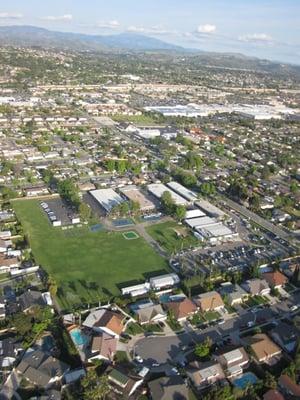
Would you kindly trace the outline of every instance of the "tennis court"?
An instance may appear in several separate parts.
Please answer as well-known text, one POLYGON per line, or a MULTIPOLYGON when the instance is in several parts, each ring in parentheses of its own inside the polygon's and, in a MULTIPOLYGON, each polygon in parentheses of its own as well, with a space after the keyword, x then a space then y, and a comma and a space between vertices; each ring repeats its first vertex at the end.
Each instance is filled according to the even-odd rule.
POLYGON ((96 224, 91 226, 90 227, 90 231, 93 232, 97 232, 104 231, 105 229, 105 228, 103 224, 96 224))
POLYGON ((132 231, 127 232, 123 233, 123 237, 128 240, 138 239, 139 237, 139 236, 136 232, 132 231))
POLYGON ((120 226, 120 228, 128 226, 130 226, 134 225, 134 221, 132 219, 128 218, 126 219, 117 219, 112 221, 113 226, 119 228, 120 226))

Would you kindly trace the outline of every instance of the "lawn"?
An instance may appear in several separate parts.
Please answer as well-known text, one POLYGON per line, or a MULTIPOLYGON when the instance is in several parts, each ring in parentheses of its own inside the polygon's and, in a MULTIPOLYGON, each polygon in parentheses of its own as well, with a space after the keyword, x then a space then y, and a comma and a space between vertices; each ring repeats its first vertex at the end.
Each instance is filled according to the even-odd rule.
POLYGON ((208 321, 213 321, 219 319, 221 315, 216 311, 209 311, 205 312, 203 316, 204 316, 204 318, 208 321))
POLYGON ((146 125, 152 126, 157 124, 157 123, 156 119, 149 115, 141 114, 143 115, 134 115, 130 116, 126 115, 116 115, 112 116, 112 118, 114 121, 121 122, 130 122, 135 124, 146 125))
POLYGON ((246 302, 246 304, 250 307, 254 307, 260 305, 267 304, 269 300, 264 297, 259 295, 257 295, 249 298, 246 302))
POLYGON ((126 240, 120 232, 91 232, 88 227, 75 228, 65 231, 59 227, 53 228, 36 200, 20 200, 13 203, 14 208, 28 238, 37 264, 41 266, 56 279, 59 287, 58 293, 58 300, 63 308, 69 308, 73 305, 96 302, 105 295, 110 297, 120 295, 119 286, 132 281, 144 280, 147 275, 169 271, 166 261, 162 258, 140 237, 134 240, 126 240))
POLYGON ((187 228, 180 225, 173 221, 169 221, 167 222, 161 223, 149 226, 146 230, 160 245, 163 248, 170 254, 185 249, 192 247, 199 246, 200 242, 193 236, 187 228), (176 231, 182 233, 181 238, 176 231))

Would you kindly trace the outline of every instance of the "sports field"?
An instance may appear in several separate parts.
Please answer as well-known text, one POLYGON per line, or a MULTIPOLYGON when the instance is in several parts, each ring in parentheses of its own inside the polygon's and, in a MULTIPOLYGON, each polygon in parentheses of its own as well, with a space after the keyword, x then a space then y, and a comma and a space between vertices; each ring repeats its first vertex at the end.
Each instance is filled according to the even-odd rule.
POLYGON ((118 285, 131 281, 145 279, 145 274, 157 272, 168 271, 167 262, 162 258, 147 244, 143 238, 139 237, 134 240, 126 240, 121 232, 90 231, 86 226, 63 230, 59 227, 52 227, 37 200, 20 200, 12 202, 18 217, 22 223, 37 263, 56 279, 59 286, 58 295, 59 302, 64 309, 76 304, 98 301, 102 295, 120 295, 118 285))
POLYGON ((152 225, 146 228, 147 232, 170 254, 187 248, 199 246, 200 244, 199 240, 195 238, 189 230, 185 227, 179 224, 174 221, 165 222, 152 225))

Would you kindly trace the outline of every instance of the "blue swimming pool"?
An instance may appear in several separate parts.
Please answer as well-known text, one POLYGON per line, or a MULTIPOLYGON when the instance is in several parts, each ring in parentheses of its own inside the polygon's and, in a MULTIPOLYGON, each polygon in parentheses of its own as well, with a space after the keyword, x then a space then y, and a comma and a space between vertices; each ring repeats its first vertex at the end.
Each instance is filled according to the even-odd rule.
POLYGON ((162 303, 166 303, 171 302, 180 301, 186 297, 184 296, 186 295, 182 294, 173 295, 169 293, 164 293, 166 294, 163 294, 159 297, 159 301, 162 303))
POLYGON ((79 328, 74 328, 74 329, 70 331, 70 336, 71 334, 72 339, 76 346, 83 346, 88 343, 88 339, 89 340, 87 336, 83 334, 79 328))
POLYGON ((244 389, 249 385, 253 385, 257 383, 258 379, 255 374, 252 373, 252 372, 248 372, 233 380, 232 384, 240 389, 244 389))

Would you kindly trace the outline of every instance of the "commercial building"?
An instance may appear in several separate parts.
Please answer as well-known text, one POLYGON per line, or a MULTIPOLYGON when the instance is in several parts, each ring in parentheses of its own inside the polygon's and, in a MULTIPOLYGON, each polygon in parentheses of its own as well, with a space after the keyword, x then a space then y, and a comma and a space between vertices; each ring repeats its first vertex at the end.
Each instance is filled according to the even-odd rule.
POLYGON ((200 217, 204 217, 206 214, 200 210, 199 209, 195 209, 193 210, 187 210, 186 213, 186 219, 188 219, 186 220, 200 217))
POLYGON ((197 237, 202 240, 208 240, 212 244, 222 241, 226 241, 231 240, 238 237, 238 233, 233 232, 233 231, 221 222, 214 218, 210 217, 206 215, 205 216, 201 216, 194 218, 189 218, 185 219, 185 223, 192 229, 197 233, 197 237))
POLYGON ((167 183, 167 185, 168 187, 179 195, 186 199, 188 202, 193 203, 197 200, 197 195, 192 191, 188 189, 182 185, 174 181, 167 183))
POLYGON ((160 130, 158 129, 137 129, 136 134, 144 139, 152 139, 160 136, 160 130))
POLYGON ((149 212, 154 210, 155 208, 155 204, 151 201, 134 185, 130 185, 120 189, 120 191, 128 200, 133 201, 138 203, 140 207, 140 211, 145 212, 149 212))
POLYGON ((99 190, 90 191, 90 193, 93 197, 108 214, 111 211, 113 207, 120 204, 125 201, 124 199, 112 189, 97 189, 99 190))
POLYGON ((202 200, 199 200, 194 204, 198 207, 206 214, 211 217, 213 217, 219 220, 224 218, 226 214, 219 208, 215 206, 209 202, 205 200, 201 199, 202 200))
POLYGON ((140 284, 122 288, 121 291, 122 295, 129 295, 132 297, 134 297, 146 294, 147 293, 150 291, 150 284, 146 282, 141 284, 140 284))
POLYGON ((169 274, 168 274, 150 278, 150 285, 153 290, 160 290, 163 288, 176 286, 180 281, 180 279, 177 274, 173 273, 169 274))
POLYGON ((151 184, 147 187, 149 192, 157 198, 160 199, 165 192, 169 192, 170 193, 173 200, 176 205, 187 205, 188 201, 184 198, 163 184, 162 183, 159 183, 155 184, 151 184))

